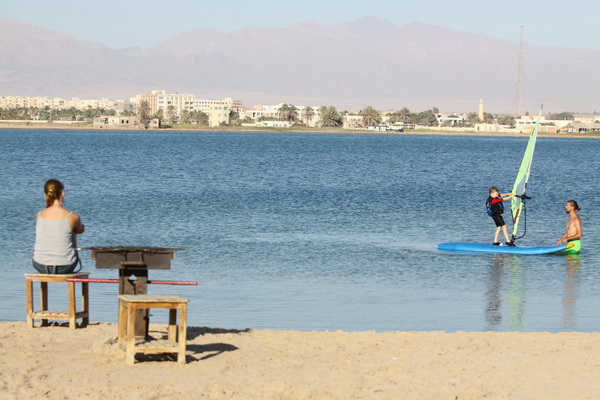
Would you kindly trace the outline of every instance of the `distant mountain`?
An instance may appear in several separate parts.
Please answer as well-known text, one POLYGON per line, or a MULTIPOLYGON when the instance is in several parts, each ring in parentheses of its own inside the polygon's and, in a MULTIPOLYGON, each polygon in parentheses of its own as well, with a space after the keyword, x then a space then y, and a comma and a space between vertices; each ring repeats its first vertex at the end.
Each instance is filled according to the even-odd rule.
MULTIPOLYGON (((134 48, 115 50, 100 44, 80 41, 66 34, 44 30, 27 24, 0 17, 0 96, 7 95, 125 99, 154 89, 193 94, 202 98, 232 97, 243 100, 246 105, 287 102, 299 105, 334 105, 341 109, 357 110, 368 105, 381 109, 397 109, 404 107, 421 111, 435 106, 444 111, 476 111, 480 96, 484 98, 487 112, 510 112, 516 91, 519 44, 485 36, 416 22, 399 27, 386 20, 368 17, 356 21, 325 26, 315 21, 307 21, 285 28, 264 28, 250 27, 229 33, 208 29, 192 29, 148 49, 134 48)), ((533 113, 542 102, 546 111, 595 111, 600 103, 600 77, 595 70, 600 63, 600 52, 590 50, 525 46, 525 78, 527 106, 533 113)))

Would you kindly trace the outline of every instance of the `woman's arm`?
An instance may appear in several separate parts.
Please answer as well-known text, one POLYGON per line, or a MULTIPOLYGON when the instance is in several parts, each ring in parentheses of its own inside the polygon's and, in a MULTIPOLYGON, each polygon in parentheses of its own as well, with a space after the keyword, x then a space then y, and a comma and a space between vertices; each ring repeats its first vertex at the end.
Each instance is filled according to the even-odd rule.
POLYGON ((81 234, 85 232, 85 228, 78 214, 74 213, 72 213, 69 219, 69 224, 73 230, 73 233, 77 234, 81 234))

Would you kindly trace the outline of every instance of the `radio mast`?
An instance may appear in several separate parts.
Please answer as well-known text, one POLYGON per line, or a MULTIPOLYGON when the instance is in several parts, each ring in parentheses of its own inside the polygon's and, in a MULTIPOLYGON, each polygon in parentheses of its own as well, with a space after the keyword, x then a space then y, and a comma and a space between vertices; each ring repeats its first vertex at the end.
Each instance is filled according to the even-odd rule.
POLYGON ((515 99, 513 105, 513 114, 518 118, 522 117, 523 109, 523 103, 525 96, 525 82, 524 59, 524 53, 525 49, 524 42, 524 25, 521 25, 520 30, 520 44, 519 48, 518 69, 517 77, 516 82, 516 94, 515 99))

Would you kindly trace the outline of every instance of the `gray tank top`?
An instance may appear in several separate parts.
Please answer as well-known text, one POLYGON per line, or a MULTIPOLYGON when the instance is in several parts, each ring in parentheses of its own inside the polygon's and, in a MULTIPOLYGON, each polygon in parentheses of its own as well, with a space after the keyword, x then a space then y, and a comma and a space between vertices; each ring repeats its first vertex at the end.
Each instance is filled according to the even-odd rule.
POLYGON ((71 227, 69 225, 68 220, 72 212, 66 218, 59 220, 47 220, 38 215, 36 226, 36 237, 34 249, 33 260, 43 265, 64 266, 73 264, 77 259, 72 240, 73 234, 71 227))

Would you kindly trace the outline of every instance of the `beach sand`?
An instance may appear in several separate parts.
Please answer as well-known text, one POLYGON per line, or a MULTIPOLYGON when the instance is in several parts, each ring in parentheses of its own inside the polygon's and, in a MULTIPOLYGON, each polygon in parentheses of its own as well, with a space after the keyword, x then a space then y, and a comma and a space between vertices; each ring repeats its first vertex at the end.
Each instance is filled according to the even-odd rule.
MULTIPOLYGON (((44 123, 40 124, 29 124, 7 123, 0 121, 0 130, 5 129, 54 130, 85 130, 108 131, 154 131, 167 132, 171 131, 182 132, 244 132, 248 133, 253 132, 307 133, 338 133, 380 135, 407 135, 462 136, 497 137, 529 137, 529 132, 506 132, 476 131, 464 130, 457 128, 428 129, 420 130, 406 130, 402 132, 384 132, 362 129, 326 128, 325 129, 315 128, 304 128, 300 129, 294 128, 269 128, 265 129, 257 128, 233 126, 225 127, 202 127, 192 126, 185 128, 146 129, 126 127, 113 127, 99 128, 85 123, 79 124, 44 123)), ((583 138, 600 139, 600 131, 594 131, 581 134, 567 133, 550 134, 540 133, 537 137, 558 138, 583 138)))
MULTIPOLYGON (((155 399, 451 399, 597 399, 600 395, 600 333, 550 333, 342 332, 312 332, 265 330, 230 330, 203 328, 188 328, 187 365, 180 365, 164 356, 139 356, 134 366, 117 359, 117 324, 94 323, 83 329, 71 330, 64 326, 27 328, 25 322, 0 322, 0 399, 155 399)), ((165 330, 165 326, 151 325, 151 335, 158 335, 165 330)))

